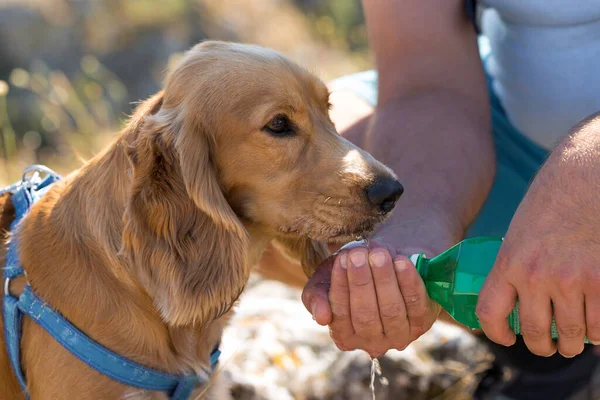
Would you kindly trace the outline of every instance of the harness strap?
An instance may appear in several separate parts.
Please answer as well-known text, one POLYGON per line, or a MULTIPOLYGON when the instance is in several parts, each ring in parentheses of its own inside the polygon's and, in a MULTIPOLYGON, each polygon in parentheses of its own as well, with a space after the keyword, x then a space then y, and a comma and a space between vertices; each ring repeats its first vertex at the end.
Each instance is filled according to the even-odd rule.
MULTIPOLYGON (((6 261, 3 270, 3 275, 5 279, 4 286, 3 308, 4 322, 4 332, 9 360, 19 383, 28 400, 29 395, 25 378, 21 367, 20 356, 20 344, 22 320, 22 314, 18 307, 18 300, 9 294, 9 284, 10 280, 26 274, 20 264, 18 252, 18 247, 16 238, 12 236, 7 248, 6 261)), ((49 175, 36 186, 37 191, 22 184, 18 186, 18 190, 12 194, 11 200, 15 209, 15 218, 11 224, 11 232, 16 232, 16 227, 22 219, 28 212, 31 205, 45 194, 51 186, 58 178, 52 175, 49 175)))
MULTIPOLYGON (((91 339, 53 309, 31 290, 30 286, 26 285, 18 300, 18 308, 46 331, 66 349, 82 361, 99 372, 123 384, 144 389, 170 392, 173 396, 177 393, 186 393, 189 386, 193 389, 195 385, 208 378, 211 371, 205 371, 205 376, 191 375, 172 375, 154 370, 125 358, 104 347, 91 339)), ((216 348, 211 357, 211 370, 215 368, 219 353, 216 348)), ((181 396, 171 398, 187 399, 187 396, 181 396)))
POLYGON ((19 383, 27 398, 29 400, 29 395, 25 378, 21 368, 20 357, 21 318, 22 314, 18 308, 18 300, 10 295, 5 295, 3 299, 4 329, 5 340, 10 363, 19 383))

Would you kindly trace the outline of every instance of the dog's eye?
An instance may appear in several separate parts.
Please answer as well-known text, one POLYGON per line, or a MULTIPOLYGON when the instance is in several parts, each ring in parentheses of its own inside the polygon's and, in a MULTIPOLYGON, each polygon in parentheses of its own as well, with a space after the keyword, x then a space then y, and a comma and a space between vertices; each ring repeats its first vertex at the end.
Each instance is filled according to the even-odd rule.
POLYGON ((276 136, 286 136, 291 135, 295 133, 292 129, 291 124, 287 117, 284 115, 278 115, 275 117, 265 125, 263 129, 269 133, 276 136))

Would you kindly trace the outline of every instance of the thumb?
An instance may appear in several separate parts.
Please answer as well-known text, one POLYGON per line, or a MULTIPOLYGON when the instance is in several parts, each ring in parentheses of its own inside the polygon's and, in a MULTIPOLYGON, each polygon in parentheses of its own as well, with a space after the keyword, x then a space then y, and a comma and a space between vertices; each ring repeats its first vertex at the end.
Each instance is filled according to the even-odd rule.
POLYGON ((328 298, 329 289, 331 284, 331 277, 335 256, 332 256, 325 260, 315 271, 305 286, 302 293, 302 301, 305 307, 317 322, 319 324, 324 326, 331 323, 332 317, 331 309, 328 298))

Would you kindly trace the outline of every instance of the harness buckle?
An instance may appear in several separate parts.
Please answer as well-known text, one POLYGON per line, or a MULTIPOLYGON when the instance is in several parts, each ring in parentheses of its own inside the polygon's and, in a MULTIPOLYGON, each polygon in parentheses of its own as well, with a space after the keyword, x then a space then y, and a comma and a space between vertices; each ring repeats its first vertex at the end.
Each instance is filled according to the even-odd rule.
POLYGON ((29 186, 30 187, 34 185, 39 184, 42 180, 41 174, 45 174, 47 176, 52 176, 57 180, 62 179, 60 175, 46 166, 35 164, 37 165, 32 165, 24 169, 23 172, 21 182, 29 186))
POLYGON ((5 296, 9 296, 10 295, 9 290, 9 285, 11 280, 12 279, 8 277, 6 278, 5 279, 4 288, 4 292, 5 296))
POLYGON ((12 194, 16 193, 23 185, 26 189, 30 189, 37 184, 38 184, 43 180, 41 174, 43 174, 46 176, 51 176, 58 180, 62 178, 58 173, 47 167, 42 165, 31 165, 23 170, 22 178, 17 182, 5 188, 0 188, 0 195, 7 193, 12 194))

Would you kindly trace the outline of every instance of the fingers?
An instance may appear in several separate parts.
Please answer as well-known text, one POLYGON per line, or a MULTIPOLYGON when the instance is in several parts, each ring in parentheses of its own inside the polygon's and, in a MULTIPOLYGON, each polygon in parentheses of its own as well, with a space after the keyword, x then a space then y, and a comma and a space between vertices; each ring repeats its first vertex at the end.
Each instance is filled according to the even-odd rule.
POLYGON ((600 296, 597 289, 585 296, 585 307, 586 329, 586 335, 590 342, 596 345, 600 345, 600 296))
POLYGON ((332 319, 332 315, 330 305, 328 299, 329 288, 331 283, 333 266, 335 257, 330 257, 317 268, 303 290, 302 297, 302 302, 307 309, 313 316, 317 323, 324 326, 329 324, 332 319))
POLYGON ((516 340, 516 336, 509 326, 507 318, 516 305, 517 292, 515 288, 492 269, 480 292, 476 309, 476 314, 484 332, 489 339, 499 344, 506 346, 510 346, 514 344, 516 340))
POLYGON ((429 299, 422 280, 414 267, 406 257, 398 257, 393 260, 388 247, 372 241, 370 250, 360 243, 352 243, 343 247, 336 256, 332 257, 330 278, 323 271, 327 269, 323 265, 317 269, 303 293, 303 303, 316 317, 319 324, 329 324, 331 337, 341 350, 363 349, 373 357, 380 356, 392 348, 403 349, 431 327, 441 307, 429 299), (328 298, 323 297, 327 290, 319 282, 331 278, 328 298), (329 312, 322 320, 320 307, 329 312))
POLYGON ((405 304, 412 340, 416 339, 428 330, 434 322, 437 315, 433 316, 431 312, 439 314, 440 309, 435 303, 431 302, 427 294, 424 283, 414 266, 406 256, 397 256, 394 260, 394 266, 396 278, 405 304))
POLYGON ((333 316, 330 325, 330 333, 332 338, 338 347, 342 350, 354 350, 354 342, 353 338, 355 333, 352 323, 350 307, 350 296, 348 279, 346 269, 341 266, 347 264, 347 252, 342 252, 335 260, 333 269, 331 287, 329 294, 330 303, 333 316))
POLYGON ((369 262, 371 266, 377 297, 380 319, 382 323, 384 334, 395 347, 400 350, 405 347, 410 336, 410 326, 407 319, 407 313, 404 301, 402 297, 394 269, 393 263, 389 252, 382 248, 373 248, 369 254, 369 262))
POLYGON ((587 269, 583 274, 584 303, 585 303, 586 337, 593 345, 600 345, 600 292, 598 289, 600 286, 600 268, 595 266, 587 269))
POLYGON ((348 282, 350 290, 350 311, 352 318, 352 324, 357 335, 364 338, 368 338, 375 341, 378 338, 383 339, 383 327, 380 319, 375 288, 371 271, 368 261, 368 250, 362 246, 349 250, 347 258, 342 258, 341 263, 343 269, 344 265, 347 269, 348 282))
POLYGON ((584 341, 586 330, 585 322, 584 299, 576 295, 574 296, 564 297, 553 301, 554 309, 554 315, 558 332, 558 342, 557 346, 559 353, 565 357, 570 358, 580 354, 584 349, 584 341))
POLYGON ((567 264, 562 263, 558 263, 554 269, 554 275, 558 278, 554 289, 551 293, 551 301, 558 334, 558 342, 556 346, 560 354, 568 358, 573 357, 581 353, 584 349, 584 341, 586 333, 586 318, 584 293, 581 289, 583 280, 578 270, 567 264))
POLYGON ((551 300, 547 295, 541 294, 536 294, 530 292, 519 297, 519 315, 521 326, 521 334, 529 350, 534 354, 546 357, 552 356, 556 351, 556 346, 551 337, 552 309, 551 300))

